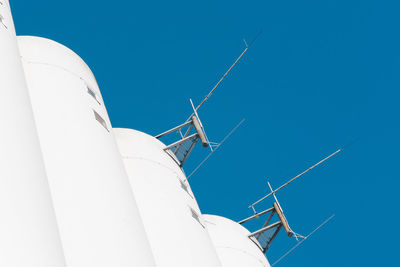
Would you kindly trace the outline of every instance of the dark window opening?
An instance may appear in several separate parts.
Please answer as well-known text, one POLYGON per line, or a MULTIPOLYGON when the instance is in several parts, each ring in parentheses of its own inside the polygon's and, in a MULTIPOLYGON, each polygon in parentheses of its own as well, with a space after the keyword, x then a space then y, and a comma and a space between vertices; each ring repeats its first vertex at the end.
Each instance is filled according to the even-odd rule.
POLYGON ((93 110, 95 117, 96 121, 97 120, 108 132, 109 130, 105 121, 95 110, 93 110))
POLYGON ((98 104, 101 104, 99 100, 98 99, 97 95, 91 88, 87 86, 87 91, 90 96, 91 96, 96 100, 98 104))

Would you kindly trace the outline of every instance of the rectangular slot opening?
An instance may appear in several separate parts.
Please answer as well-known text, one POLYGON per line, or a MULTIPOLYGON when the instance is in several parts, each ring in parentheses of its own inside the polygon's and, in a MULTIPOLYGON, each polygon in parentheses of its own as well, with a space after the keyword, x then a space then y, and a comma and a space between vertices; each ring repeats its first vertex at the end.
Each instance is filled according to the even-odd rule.
POLYGON ((182 189, 192 198, 193 198, 193 197, 189 191, 188 186, 186 183, 178 178, 179 181, 182 189))
POLYGON ((109 130, 105 121, 95 110, 93 110, 95 118, 108 132, 109 130))
POLYGON ((87 90, 88 94, 94 98, 98 104, 101 104, 99 100, 98 99, 97 95, 89 86, 85 86, 87 87, 87 90))
POLYGON ((201 219, 199 215, 193 208, 189 207, 193 218, 204 228, 205 228, 202 222, 201 223, 201 219))

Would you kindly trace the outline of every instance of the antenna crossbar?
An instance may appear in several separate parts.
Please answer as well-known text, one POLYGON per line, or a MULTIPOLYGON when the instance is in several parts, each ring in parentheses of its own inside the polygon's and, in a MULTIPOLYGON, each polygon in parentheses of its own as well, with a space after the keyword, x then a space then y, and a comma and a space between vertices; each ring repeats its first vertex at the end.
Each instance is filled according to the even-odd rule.
POLYGON ((274 210, 274 207, 270 208, 261 212, 257 213, 254 215, 242 220, 238 222, 238 224, 242 224, 251 220, 254 219, 258 218, 258 217, 263 215, 274 210))
POLYGON ((184 123, 171 129, 160 134, 155 136, 155 138, 159 139, 160 138, 173 132, 178 131, 184 127, 192 123, 190 122, 192 121, 188 121, 184 123))
POLYGON ((262 228, 248 235, 250 237, 254 236, 258 234, 262 233, 275 227, 282 224, 281 220, 280 222, 279 220, 278 222, 276 222, 272 224, 262 228))
POLYGON ((199 134, 195 133, 191 135, 175 142, 171 144, 164 148, 164 150, 167 150, 177 146, 195 137, 199 134))

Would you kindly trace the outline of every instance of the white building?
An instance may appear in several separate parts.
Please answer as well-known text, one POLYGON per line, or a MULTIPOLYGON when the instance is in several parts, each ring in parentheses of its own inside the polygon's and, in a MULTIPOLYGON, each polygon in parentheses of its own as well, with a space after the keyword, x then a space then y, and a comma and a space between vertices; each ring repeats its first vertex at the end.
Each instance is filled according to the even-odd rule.
POLYGON ((270 267, 258 240, 249 237, 250 232, 236 222, 218 216, 202 214, 183 171, 167 146, 154 137, 131 129, 113 129, 95 79, 89 68, 79 56, 61 44, 40 37, 16 36, 8 1, 1 0, 0 9, 0 183, 0 266, 9 267, 174 267, 270 267))

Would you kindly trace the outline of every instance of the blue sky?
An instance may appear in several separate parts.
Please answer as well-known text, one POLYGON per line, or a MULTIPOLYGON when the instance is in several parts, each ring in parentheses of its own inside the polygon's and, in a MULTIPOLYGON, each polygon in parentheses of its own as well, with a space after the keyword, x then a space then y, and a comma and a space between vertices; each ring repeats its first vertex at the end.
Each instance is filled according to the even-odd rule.
MULTIPOLYGON (((231 74, 199 112, 210 139, 218 141, 243 118, 247 120, 191 179, 192 188, 204 213, 218 214, 237 220, 252 215, 247 206, 267 192, 267 179, 275 187, 355 138, 360 138, 357 143, 291 185, 278 195, 293 230, 305 235, 331 214, 337 214, 334 219, 276 266, 399 266, 396 257, 399 235, 396 229, 400 222, 398 207, 400 128, 399 122, 400 20, 398 13, 400 5, 397 1, 346 0, 262 1, 111 1, 90 0, 43 1, 11 1, 18 34, 43 36, 60 42, 77 52, 92 69, 98 81, 114 127, 134 128, 155 135, 184 121, 190 113, 189 97, 198 104, 244 48, 243 38, 250 40, 262 29, 262 34, 231 74)), ((281 232, 268 254, 272 263, 296 242, 281 232)), ((198 146, 185 167, 189 173, 208 152, 198 146)), ((267 201, 258 208, 268 208, 271 203, 267 201)))

